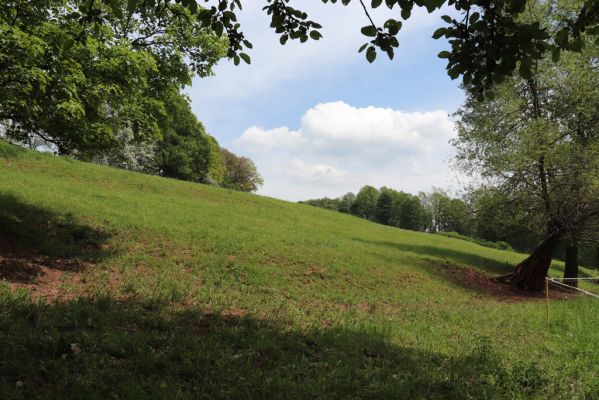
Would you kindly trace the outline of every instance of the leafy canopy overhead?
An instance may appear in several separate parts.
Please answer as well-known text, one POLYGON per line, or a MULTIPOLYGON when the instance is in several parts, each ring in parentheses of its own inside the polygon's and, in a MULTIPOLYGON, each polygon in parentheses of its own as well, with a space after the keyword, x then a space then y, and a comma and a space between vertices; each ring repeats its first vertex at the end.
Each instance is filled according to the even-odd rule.
MULTIPOLYGON (((369 39, 360 49, 371 63, 377 58, 377 51, 382 51, 392 59, 399 44, 398 36, 404 23, 409 19, 415 7, 426 9, 429 13, 441 9, 447 10, 454 16, 442 15, 443 25, 432 34, 435 39, 445 37, 451 46, 449 50, 442 51, 438 56, 447 60, 447 71, 452 80, 462 76, 464 84, 482 96, 485 90, 509 76, 517 69, 522 77, 530 77, 533 64, 549 52, 556 61, 562 50, 580 51, 583 46, 582 33, 599 36, 599 0, 585 0, 579 8, 562 16, 553 27, 543 27, 537 23, 524 22, 520 17, 527 9, 528 0, 354 0, 363 8, 367 23, 360 31, 369 39), (397 17, 388 19, 381 24, 373 20, 369 11, 384 6, 397 13, 397 17)), ((120 18, 124 16, 133 21, 151 11, 179 4, 185 7, 200 20, 204 28, 208 28, 220 36, 225 35, 228 40, 228 55, 237 65, 241 60, 250 64, 250 58, 244 49, 251 49, 252 45, 246 38, 237 19, 237 13, 242 7, 243 0, 129 0, 125 2, 117 0, 79 0, 79 11, 72 15, 84 24, 102 23, 114 17, 120 18)), ((271 18, 271 26, 279 36, 282 45, 289 40, 317 40, 322 37, 320 24, 309 19, 307 13, 292 6, 292 0, 264 0, 264 10, 271 18)), ((340 3, 346 7, 352 0, 320 0, 324 3, 340 3)))

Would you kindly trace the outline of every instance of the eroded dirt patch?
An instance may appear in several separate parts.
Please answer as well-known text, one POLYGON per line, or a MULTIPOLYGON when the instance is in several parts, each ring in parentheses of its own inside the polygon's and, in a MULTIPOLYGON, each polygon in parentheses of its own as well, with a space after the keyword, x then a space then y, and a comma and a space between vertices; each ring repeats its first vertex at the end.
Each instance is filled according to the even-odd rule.
MULTIPOLYGON (((543 299, 547 297, 544 292, 531 292, 522 290, 516 287, 496 282, 494 277, 476 269, 467 267, 463 267, 448 263, 440 263, 437 267, 441 269, 450 281, 458 285, 493 297, 502 301, 515 302, 543 299)), ((553 288, 548 292, 551 299, 566 299, 575 297, 577 295, 553 288)))
POLYGON ((29 289, 31 294, 34 299, 42 298, 53 301, 69 300, 81 294, 83 287, 81 280, 81 272, 90 264, 75 261, 36 255, 28 255, 18 254, 2 251, 0 255, 0 279, 8 284, 12 289, 23 288, 29 289))

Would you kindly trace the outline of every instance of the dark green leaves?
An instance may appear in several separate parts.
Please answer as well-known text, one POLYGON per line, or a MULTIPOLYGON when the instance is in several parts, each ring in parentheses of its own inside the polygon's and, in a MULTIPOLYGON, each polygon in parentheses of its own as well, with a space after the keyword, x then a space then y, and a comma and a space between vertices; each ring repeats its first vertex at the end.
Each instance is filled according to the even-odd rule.
POLYGON ((127 3, 127 10, 130 14, 134 12, 137 6, 138 2, 138 0, 128 0, 127 3))
POLYGON ((369 63, 371 63, 375 61, 377 55, 376 50, 373 46, 370 46, 367 51, 366 54, 366 58, 369 63))
POLYGON ((377 30, 375 26, 371 25, 368 25, 361 28, 361 33, 366 36, 373 37, 377 35, 377 30))
POLYGON ((432 38, 437 39, 438 39, 445 35, 446 31, 447 33, 447 28, 442 28, 444 27, 440 28, 439 28, 433 33, 432 38))
POLYGON ((251 62, 250 57, 245 53, 240 53, 239 56, 245 63, 250 64, 251 62))

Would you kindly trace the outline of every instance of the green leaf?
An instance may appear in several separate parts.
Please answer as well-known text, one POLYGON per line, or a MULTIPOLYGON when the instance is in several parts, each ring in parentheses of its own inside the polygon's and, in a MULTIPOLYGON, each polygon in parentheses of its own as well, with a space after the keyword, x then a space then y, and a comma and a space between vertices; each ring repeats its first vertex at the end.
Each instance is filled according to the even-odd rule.
POLYGON ((188 7, 190 11, 192 14, 196 14, 197 10, 198 9, 197 4, 195 0, 190 0, 189 6, 188 7))
POLYGON ((311 31, 310 33, 310 37, 314 40, 318 40, 323 36, 317 31, 311 31))
POLYGON ((531 67, 532 69, 531 60, 527 59, 525 59, 520 63, 519 72, 520 76, 524 79, 530 79, 532 76, 531 67))
POLYGON ((447 28, 442 27, 440 28, 439 28, 433 33, 432 38, 434 39, 438 39, 442 37, 447 32, 447 28))
POLYGON ((123 14, 122 15, 121 4, 119 0, 112 0, 109 4, 113 13, 116 18, 122 18, 123 14))
POLYGON ((451 55, 452 54, 448 51, 440 51, 442 52, 438 53, 438 57, 441 58, 449 58, 451 55))
POLYGON ((368 25, 361 28, 361 33, 366 36, 373 37, 377 35, 377 30, 374 26, 370 25, 368 25))
POLYGON ((127 5, 127 9, 130 14, 134 12, 137 6, 138 2, 138 0, 128 0, 127 5))
POLYGON ((373 8, 377 8, 382 4, 382 0, 372 0, 371 3, 371 7, 373 8))
POLYGON ((251 60, 249 56, 245 53, 240 53, 239 56, 246 64, 251 64, 251 60))
POLYGON ((377 55, 376 53, 376 49, 372 46, 370 47, 369 47, 366 53, 366 58, 369 63, 371 63, 375 61, 377 55))
POLYGON ((407 8, 408 7, 403 7, 401 10, 401 17, 405 20, 409 19, 411 15, 411 9, 407 8))
POLYGON ((562 28, 555 36, 555 41, 557 44, 561 46, 562 45, 567 41, 569 34, 569 30, 566 28, 562 28))

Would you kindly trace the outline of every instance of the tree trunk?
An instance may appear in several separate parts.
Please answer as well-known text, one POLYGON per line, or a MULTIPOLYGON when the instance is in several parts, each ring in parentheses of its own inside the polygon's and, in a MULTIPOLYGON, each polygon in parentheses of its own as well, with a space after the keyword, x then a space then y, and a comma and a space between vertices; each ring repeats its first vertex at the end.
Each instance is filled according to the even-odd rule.
POLYGON ((554 234, 550 236, 538 245, 536 249, 532 252, 530 256, 518 264, 513 272, 507 275, 502 276, 495 278, 499 282, 514 285, 524 290, 540 292, 545 286, 545 279, 553 257, 553 252, 560 240, 559 236, 554 234))
POLYGON ((567 278, 578 278, 579 267, 578 250, 578 246, 570 244, 566 246, 565 251, 565 262, 564 279, 564 283, 570 286, 574 287, 578 287, 578 281, 574 280, 568 281, 567 278))

